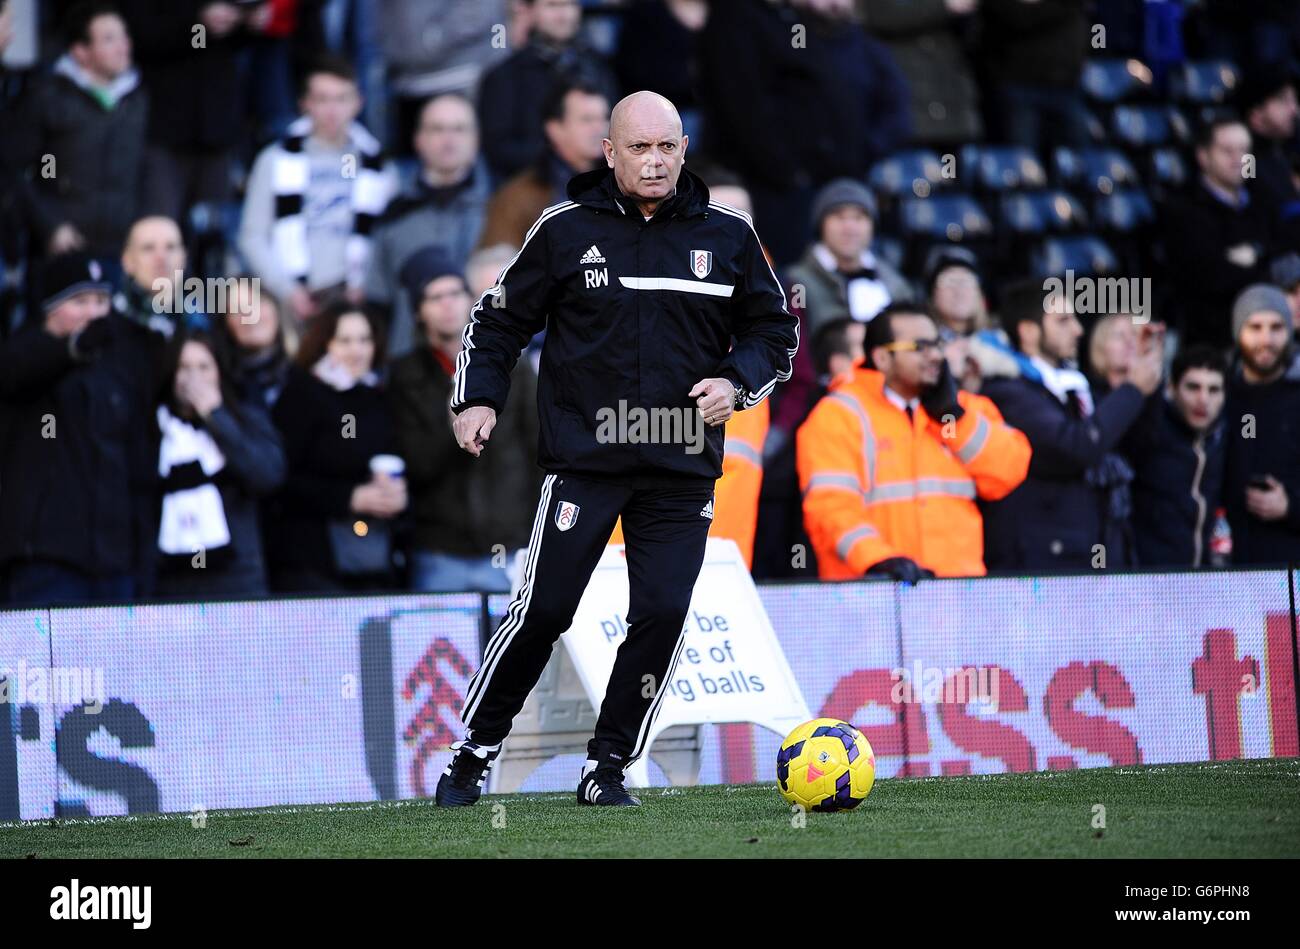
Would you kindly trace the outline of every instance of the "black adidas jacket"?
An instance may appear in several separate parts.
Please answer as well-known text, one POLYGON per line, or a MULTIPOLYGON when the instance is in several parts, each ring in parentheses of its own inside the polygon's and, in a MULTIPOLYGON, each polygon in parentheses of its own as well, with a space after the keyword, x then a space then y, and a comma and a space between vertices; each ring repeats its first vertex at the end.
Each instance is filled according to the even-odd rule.
POLYGON ((646 222, 633 201, 619 192, 611 170, 603 169, 576 176, 567 187, 571 200, 546 209, 529 231, 521 250, 473 308, 458 361, 451 406, 456 414, 473 405, 490 405, 500 414, 507 397, 511 370, 528 339, 546 327, 539 377, 539 464, 547 470, 598 476, 681 476, 717 479, 722 471, 723 429, 705 427, 688 393, 701 378, 724 377, 746 392, 745 409, 756 405, 789 377, 798 342, 797 321, 786 309, 783 291, 765 257, 748 215, 710 200, 704 182, 683 168, 675 193, 646 222), (703 450, 690 453, 679 434, 677 442, 608 441, 609 420, 616 412, 634 421, 666 408, 674 410, 690 441, 703 428, 703 450))

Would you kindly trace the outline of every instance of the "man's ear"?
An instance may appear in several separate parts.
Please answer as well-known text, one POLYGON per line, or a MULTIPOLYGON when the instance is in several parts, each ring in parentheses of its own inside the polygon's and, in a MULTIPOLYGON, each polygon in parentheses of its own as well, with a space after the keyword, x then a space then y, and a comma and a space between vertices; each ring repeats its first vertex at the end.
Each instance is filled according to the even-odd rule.
POLYGON ((614 167, 613 153, 613 146, 611 140, 606 138, 601 141, 605 159, 607 163, 607 167, 612 168, 614 167))
POLYGON ((684 163, 689 143, 689 136, 684 134, 682 135, 681 146, 682 161, 684 163))
POLYGON ((873 367, 878 371, 885 372, 887 363, 890 353, 882 346, 877 346, 872 349, 869 354, 870 361, 873 367))

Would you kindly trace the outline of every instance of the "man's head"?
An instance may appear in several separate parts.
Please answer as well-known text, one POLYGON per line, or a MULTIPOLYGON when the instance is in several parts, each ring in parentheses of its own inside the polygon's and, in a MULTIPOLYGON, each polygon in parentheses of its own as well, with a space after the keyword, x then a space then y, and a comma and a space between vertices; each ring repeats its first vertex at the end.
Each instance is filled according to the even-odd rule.
POLYGON ((479 249, 472 253, 466 263, 465 274, 471 296, 476 300, 485 292, 496 284, 499 274, 510 262, 518 252, 518 248, 508 244, 502 243, 479 249))
POLYGON ((430 343, 440 346, 457 339, 467 322, 472 301, 464 276, 438 248, 426 247, 413 253, 401 267, 400 277, 409 297, 412 310, 430 343))
POLYGON ((867 325, 864 346, 872 366, 884 374, 886 384, 903 398, 917 398, 927 388, 938 382, 944 359, 936 321, 922 306, 911 304, 893 304, 880 311, 867 325))
POLYGON ((1012 344, 1021 352, 1028 356, 1041 358, 1050 364, 1058 367, 1078 358, 1078 343, 1084 331, 1068 300, 1061 305, 1049 305, 1048 294, 1043 288, 1041 281, 1029 280, 1012 286, 1005 292, 1002 310, 1002 323, 1012 344))
POLYGON ((978 318, 984 312, 985 304, 975 257, 968 249, 957 247, 938 247, 929 257, 925 271, 931 310, 942 325, 962 336, 975 331, 978 318))
POLYGON ((702 167, 693 161, 693 170, 705 183, 709 190, 711 200, 715 200, 743 211, 752 216, 753 212, 752 198, 741 177, 730 170, 709 164, 702 167))
POLYGON ((578 172, 589 171, 598 166, 602 153, 602 141, 609 126, 610 114, 607 98, 598 88, 585 83, 559 83, 550 90, 543 106, 544 133, 551 149, 568 166, 578 172))
POLYGON ((1243 159, 1251 151, 1251 136, 1245 125, 1238 119, 1227 117, 1219 117, 1201 126, 1197 134, 1195 152, 1197 163, 1203 175, 1214 184, 1222 189, 1235 191, 1243 186, 1243 159))
POLYGON ((1242 85, 1239 100, 1241 111, 1252 134, 1269 140, 1288 141, 1294 137, 1297 118, 1300 114, 1300 103, 1297 98, 1294 76, 1282 65, 1261 68, 1253 74, 1249 74, 1242 85))
POLYGON ((124 273, 142 290, 155 292, 155 282, 161 280, 173 281, 184 270, 186 263, 186 252, 179 226, 168 217, 152 216, 140 219, 133 224, 128 234, 121 260, 124 273))
POLYGON ((544 42, 553 45, 563 45, 572 41, 580 29, 582 17, 580 0, 523 0, 524 7, 528 12, 528 19, 533 33, 544 42))
POLYGON ((311 120, 313 135, 326 142, 341 143, 346 139, 349 128, 361 111, 363 101, 359 91, 355 70, 347 60, 332 56, 323 56, 311 64, 304 76, 301 92, 300 108, 311 120))
POLYGON ((88 0, 77 4, 67 13, 65 34, 70 54, 79 67, 101 83, 110 82, 131 68, 132 45, 125 22, 114 4, 97 0, 88 0))
POLYGON ((813 353, 818 374, 832 377, 843 374, 865 358, 865 340, 868 323, 846 317, 829 321, 818 330, 813 341, 813 353))
POLYGON ((853 179, 843 178, 832 181, 820 190, 814 200, 812 208, 813 230, 840 264, 856 265, 862 254, 871 244, 874 234, 874 221, 877 214, 876 202, 870 190, 863 184, 853 179))
POLYGON ((1089 363, 1095 375, 1116 386, 1125 379, 1138 354, 1138 334, 1132 316, 1127 314, 1109 314, 1095 324, 1088 347, 1089 363))
POLYGON ((1289 354, 1293 325, 1289 303, 1281 290, 1269 284, 1254 284, 1244 289, 1234 301, 1232 312, 1233 335, 1239 352, 1246 381, 1252 383, 1271 381, 1281 374, 1285 367, 1285 357, 1289 354))
POLYGON ((682 130, 682 123, 676 108, 668 99, 656 93, 641 90, 628 96, 618 103, 611 114, 609 136, 602 142, 607 166, 612 167, 619 189, 638 203, 643 209, 656 207, 675 190, 684 162, 689 140, 682 130))
POLYGON ((1225 360, 1219 351, 1207 345, 1196 345, 1181 352, 1173 360, 1171 378, 1172 403, 1188 426, 1197 432, 1203 432, 1217 421, 1224 403, 1226 370, 1225 360))
POLYGON ((82 253, 72 253, 52 258, 47 264, 42 280, 43 288, 42 303, 47 331, 57 336, 69 336, 79 332, 92 321, 107 315, 111 307, 110 295, 113 287, 105 279, 101 264, 82 253))
POLYGON ((414 147, 424 169, 437 181, 455 181, 464 177, 473 166, 477 158, 479 144, 477 118, 472 104, 462 94, 448 93, 431 98, 422 109, 414 138, 414 147))

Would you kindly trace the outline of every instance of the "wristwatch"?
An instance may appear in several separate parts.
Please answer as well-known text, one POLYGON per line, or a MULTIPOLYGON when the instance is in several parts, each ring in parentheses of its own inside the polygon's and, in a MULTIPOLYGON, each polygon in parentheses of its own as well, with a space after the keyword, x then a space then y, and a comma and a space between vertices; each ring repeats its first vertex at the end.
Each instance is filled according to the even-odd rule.
POLYGON ((733 401, 733 410, 739 412, 745 408, 745 402, 749 395, 748 390, 742 385, 737 386, 733 383, 735 387, 735 393, 733 401))

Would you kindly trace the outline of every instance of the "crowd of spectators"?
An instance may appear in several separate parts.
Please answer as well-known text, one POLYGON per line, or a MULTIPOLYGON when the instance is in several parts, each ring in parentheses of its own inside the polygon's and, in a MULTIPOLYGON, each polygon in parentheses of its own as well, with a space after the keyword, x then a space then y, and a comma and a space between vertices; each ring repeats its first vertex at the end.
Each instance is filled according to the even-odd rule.
POLYGON ((733 522, 756 577, 895 578, 1140 568, 1181 569, 1300 562, 1300 104, 1300 6, 1278 0, 119 0, 0 0, 0 605, 368 590, 508 590, 508 565, 527 539, 541 473, 536 467, 538 337, 518 365, 492 450, 476 461, 455 446, 447 404, 464 327, 543 209, 565 198, 569 178, 601 166, 610 110, 621 95, 647 87, 675 101, 690 139, 687 165, 718 199, 750 213, 802 329, 794 375, 727 444, 762 468, 733 522))

